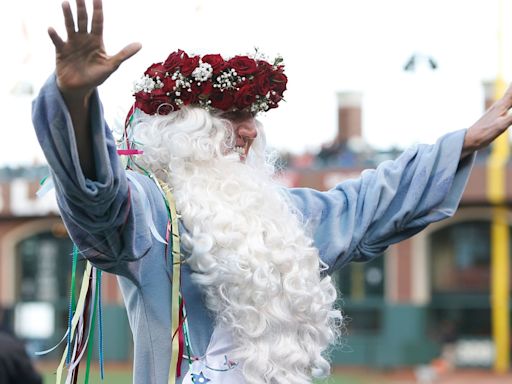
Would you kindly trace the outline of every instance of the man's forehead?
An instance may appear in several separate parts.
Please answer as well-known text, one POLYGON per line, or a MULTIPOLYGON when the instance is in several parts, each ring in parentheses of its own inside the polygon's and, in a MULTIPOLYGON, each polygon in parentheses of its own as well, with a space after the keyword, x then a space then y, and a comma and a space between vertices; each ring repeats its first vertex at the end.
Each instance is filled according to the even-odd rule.
POLYGON ((247 111, 228 111, 230 112, 225 112, 221 113, 220 117, 223 118, 227 119, 231 121, 240 121, 249 119, 255 117, 255 114, 247 111))

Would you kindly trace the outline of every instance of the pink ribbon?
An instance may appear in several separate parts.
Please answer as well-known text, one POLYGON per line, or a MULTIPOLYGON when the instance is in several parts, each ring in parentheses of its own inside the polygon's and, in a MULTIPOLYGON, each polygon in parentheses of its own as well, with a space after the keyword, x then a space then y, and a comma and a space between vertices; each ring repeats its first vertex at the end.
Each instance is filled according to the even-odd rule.
POLYGON ((118 149, 117 152, 120 155, 134 155, 143 154, 143 150, 131 149, 118 149))

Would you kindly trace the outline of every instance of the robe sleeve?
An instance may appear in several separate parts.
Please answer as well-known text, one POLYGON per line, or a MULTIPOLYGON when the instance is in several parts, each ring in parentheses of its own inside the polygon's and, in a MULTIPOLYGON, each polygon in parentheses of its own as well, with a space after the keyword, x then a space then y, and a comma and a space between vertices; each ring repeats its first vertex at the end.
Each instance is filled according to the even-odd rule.
POLYGON ((381 254, 390 245, 410 237, 423 229, 429 224, 452 216, 457 208, 471 170, 474 159, 474 155, 461 160, 460 156, 466 130, 461 130, 444 135, 433 145, 417 145, 406 151, 396 160, 383 162, 376 169, 363 171, 360 178, 343 182, 327 192, 322 192, 306 188, 288 189, 291 201, 296 208, 319 251, 321 259, 329 266, 328 274, 352 261, 367 261, 381 254))
POLYGON ((144 176, 133 174, 130 179, 139 181, 136 187, 130 182, 117 154, 115 141, 104 119, 102 107, 97 91, 91 96, 90 116, 93 151, 96 175, 95 180, 86 178, 81 168, 70 114, 56 84, 55 75, 52 75, 42 88, 40 93, 33 103, 32 119, 38 139, 50 168, 60 213, 72 240, 78 247, 81 253, 97 267, 106 271, 126 276, 130 274, 128 262, 139 260, 149 251, 153 243, 146 208, 159 202, 147 202, 151 193, 145 194, 144 189, 156 188, 153 182, 144 176))

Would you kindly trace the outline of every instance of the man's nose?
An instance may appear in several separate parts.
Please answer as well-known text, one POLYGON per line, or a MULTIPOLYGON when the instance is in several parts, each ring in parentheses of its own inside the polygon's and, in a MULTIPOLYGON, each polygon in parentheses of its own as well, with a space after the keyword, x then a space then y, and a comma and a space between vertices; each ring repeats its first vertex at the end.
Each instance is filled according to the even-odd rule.
POLYGON ((257 131, 255 123, 252 121, 245 121, 237 124, 237 126, 236 130, 239 136, 253 140, 257 137, 257 131))

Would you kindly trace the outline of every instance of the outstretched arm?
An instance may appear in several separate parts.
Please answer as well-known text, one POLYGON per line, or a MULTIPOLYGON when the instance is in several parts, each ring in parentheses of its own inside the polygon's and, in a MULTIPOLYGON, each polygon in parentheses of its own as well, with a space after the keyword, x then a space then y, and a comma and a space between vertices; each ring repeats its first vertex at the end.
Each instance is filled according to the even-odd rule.
POLYGON ((57 69, 42 88, 33 104, 32 117, 35 130, 51 171, 61 215, 71 237, 83 255, 101 269, 135 279, 134 271, 139 261, 153 246, 152 233, 149 229, 154 216, 156 227, 165 230, 167 224, 158 221, 157 213, 166 210, 163 201, 152 199, 151 188, 157 188, 143 177, 138 182, 146 188, 131 188, 131 183, 117 154, 115 140, 104 118, 103 110, 96 87, 108 78, 124 60, 131 56, 141 47, 137 44, 129 46, 115 56, 109 57, 105 53, 101 36, 102 20, 101 1, 95 0, 91 32, 87 32, 87 13, 83 0, 77 0, 77 32, 68 2, 63 5, 68 41, 64 42, 52 29, 48 30, 57 51, 57 69))
POLYGON ((88 15, 84 0, 76 0, 77 11, 76 24, 69 4, 66 0, 62 5, 68 41, 62 39, 53 28, 49 27, 48 32, 56 51, 56 71, 57 83, 70 113, 76 138, 81 167, 87 178, 94 179, 96 175, 92 148, 89 115, 89 105, 90 97, 96 87, 103 83, 122 63, 139 51, 142 46, 138 43, 133 43, 128 45, 116 54, 112 56, 107 55, 103 42, 103 13, 101 0, 93 0, 93 13, 90 32, 88 29, 88 15))
POLYGON ((483 148, 487 146, 512 125, 512 114, 508 113, 512 106, 512 84, 507 90, 504 96, 493 104, 476 123, 469 128, 466 134, 461 155, 461 159, 469 155, 475 151, 483 148))
POLYGON ((460 154, 467 130, 460 130, 448 134, 439 139, 435 145, 415 145, 407 150, 395 160, 382 162, 376 169, 365 170, 358 179, 346 180, 327 192, 322 192, 305 188, 288 189, 292 204, 298 209, 299 215, 304 221, 313 238, 322 260, 330 266, 329 273, 352 261, 366 261, 382 254, 388 246, 413 236, 431 223, 444 219, 452 215, 456 210, 471 170, 473 159, 471 155, 460 161, 460 154))

